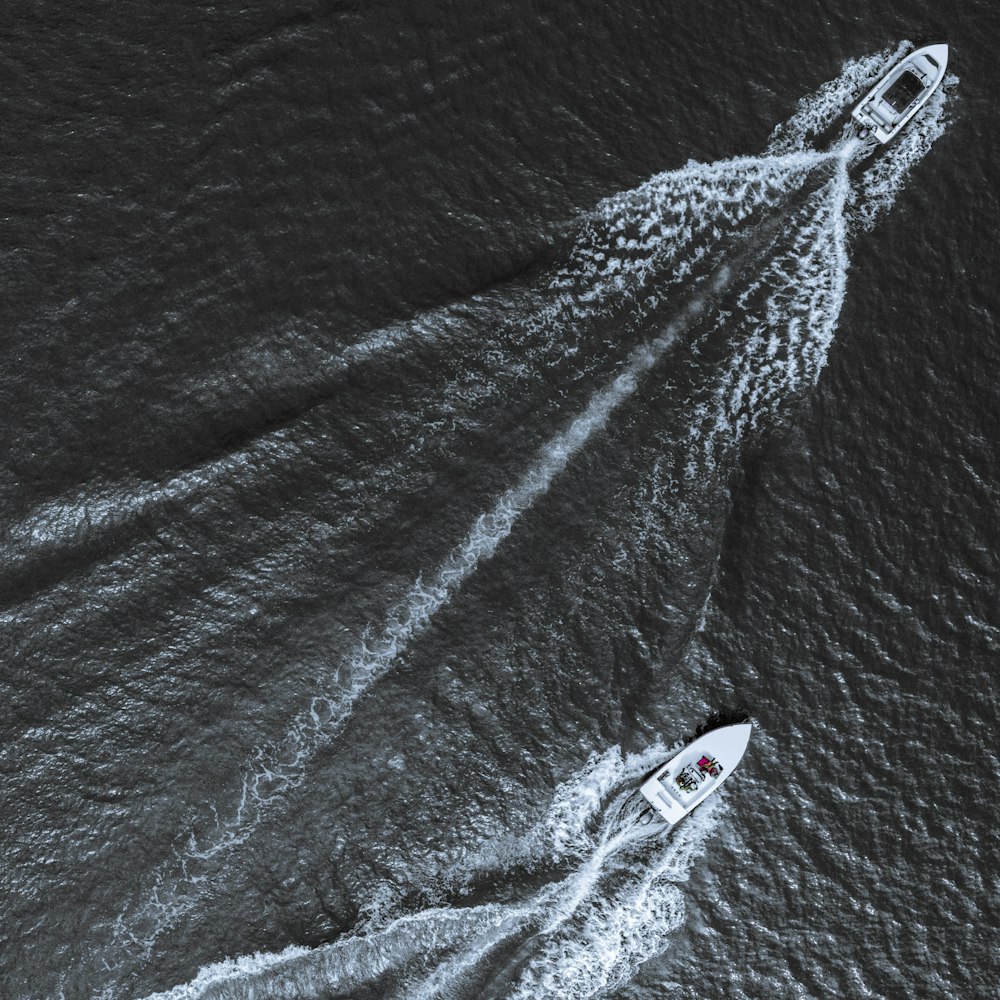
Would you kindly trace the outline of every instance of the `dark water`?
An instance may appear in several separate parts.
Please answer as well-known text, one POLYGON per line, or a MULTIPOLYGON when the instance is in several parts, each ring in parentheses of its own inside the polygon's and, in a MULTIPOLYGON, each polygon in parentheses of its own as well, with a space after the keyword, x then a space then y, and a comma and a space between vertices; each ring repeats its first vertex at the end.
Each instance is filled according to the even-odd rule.
POLYGON ((744 4, 258 4, 232 8, 166 2, 154 5, 27 5, 3 14, 3 403, 1 996, 14 998, 235 997, 991 997, 998 973, 997 714, 1000 350, 995 324, 997 14, 992 5, 744 4), (616 813, 619 796, 709 715, 736 709, 751 713, 757 733, 737 778, 669 836, 641 836, 616 813), (838 137, 840 115, 896 56, 902 39, 949 41, 954 76, 893 148, 867 160, 838 137))

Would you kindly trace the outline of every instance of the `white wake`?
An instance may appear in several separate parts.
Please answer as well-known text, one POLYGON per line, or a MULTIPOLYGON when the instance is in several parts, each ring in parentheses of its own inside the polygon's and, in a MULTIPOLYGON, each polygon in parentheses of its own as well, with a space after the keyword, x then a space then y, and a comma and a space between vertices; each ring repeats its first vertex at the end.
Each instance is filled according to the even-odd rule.
POLYGON ((314 949, 290 948, 274 954, 260 954, 207 966, 189 983, 152 995, 146 1000, 248 1000, 288 996, 303 1000, 344 993, 378 981, 385 996, 426 1000, 453 994, 506 942, 521 937, 528 959, 512 973, 514 996, 585 997, 627 978, 645 959, 662 947, 665 936, 683 920, 684 904, 678 885, 687 879, 717 827, 724 805, 707 803, 668 836, 663 825, 639 826, 633 812, 619 808, 643 774, 670 752, 658 744, 641 753, 623 756, 617 747, 592 757, 584 771, 558 788, 544 819, 509 845, 495 844, 492 863, 483 850, 461 864, 471 872, 494 865, 515 876, 518 867, 533 867, 543 862, 575 862, 567 875, 549 884, 523 902, 433 908, 364 927, 335 943, 314 949))
MULTIPOLYGON (((829 152, 808 151, 805 143, 830 125, 909 43, 897 49, 847 64, 842 75, 802 102, 794 117, 774 131, 767 154, 673 170, 601 203, 589 219, 567 265, 552 281, 558 300, 534 322, 574 340, 586 318, 626 307, 633 316, 649 316, 667 292, 701 271, 698 288, 670 322, 634 348, 616 375, 593 394, 583 410, 549 439, 516 482, 479 516, 440 564, 416 580, 383 622, 370 630, 352 656, 332 670, 330 682, 291 723, 283 740, 259 749, 247 766, 231 811, 157 870, 154 892, 118 920, 117 944, 148 957, 157 939, 197 903, 207 882, 205 871, 252 835, 262 818, 304 780, 309 760, 337 732, 360 697, 393 665, 484 561, 488 560, 577 454, 601 431, 673 345, 720 296, 738 290, 735 313, 718 312, 697 343, 724 338, 728 352, 693 405, 684 475, 699 477, 783 404, 814 384, 826 361, 846 291, 851 233, 871 226, 893 204, 910 170, 944 131, 950 80, 896 144, 870 164, 856 164, 856 147, 842 140, 829 152), (754 223, 775 211, 786 213, 781 237, 751 274, 738 273, 717 259, 720 243, 753 216, 754 223), (821 183, 792 207, 789 197, 817 176, 821 183)), ((587 856, 566 883, 523 905, 471 908, 463 912, 461 940, 450 911, 433 910, 380 930, 359 934, 321 950, 336 967, 376 968, 388 934, 413 935, 415 957, 437 950, 442 963, 413 989, 440 992, 474 960, 531 925, 541 934, 538 964, 528 963, 518 995, 588 996, 624 979, 679 921, 678 871, 693 857, 690 844, 678 862, 683 837, 654 863, 641 865, 609 896, 596 891, 610 859, 626 855, 628 844, 594 841, 577 817, 590 815, 586 801, 569 806, 554 804, 548 842, 537 832, 505 847, 522 859, 587 856)), ((316 953, 293 952, 205 969, 201 990, 227 984, 317 961, 316 953)), ((491 863, 491 848, 467 861, 467 872, 491 863)), ((193 983, 170 996, 258 995, 192 992, 193 983)), ((715 821, 706 809, 691 830, 715 821)))

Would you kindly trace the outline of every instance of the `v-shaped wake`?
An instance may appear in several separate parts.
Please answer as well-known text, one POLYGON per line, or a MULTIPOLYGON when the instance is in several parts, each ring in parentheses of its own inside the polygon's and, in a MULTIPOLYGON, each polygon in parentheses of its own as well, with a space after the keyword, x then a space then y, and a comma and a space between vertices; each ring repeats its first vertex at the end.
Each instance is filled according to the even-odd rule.
MULTIPOLYGON (((396 665, 436 616, 500 547, 581 452, 590 449, 673 351, 683 345, 691 367, 705 369, 688 402, 687 445, 680 458, 685 477, 707 476, 753 429, 773 418, 785 403, 815 383, 826 360, 846 292, 851 233, 871 226, 893 202, 909 171, 944 130, 947 90, 938 93, 900 143, 872 164, 858 164, 855 148, 845 141, 822 153, 805 148, 808 137, 829 125, 859 87, 896 56, 887 52, 849 65, 775 132, 767 154, 672 170, 602 202, 587 220, 566 264, 551 278, 551 304, 525 322, 573 349, 593 323, 624 314, 641 335, 618 369, 527 461, 519 478, 480 514, 441 562, 416 579, 383 620, 369 628, 350 657, 331 666, 329 681, 314 692, 279 740, 254 750, 231 801, 214 806, 208 821, 156 869, 144 896, 121 911, 108 963, 149 957, 159 937, 207 898, 212 872, 235 860, 238 849, 306 778, 310 760, 341 730, 359 699, 396 665), (768 218, 778 220, 763 247, 738 241, 768 218)), ((509 982, 512 996, 588 996, 626 977, 679 921, 683 908, 675 882, 694 849, 684 837, 610 886, 606 876, 636 846, 634 833, 620 830, 588 843, 589 853, 569 877, 522 903, 424 911, 322 949, 233 964, 169 996, 217 995, 262 996, 249 983, 290 975, 306 997, 314 970, 317 991, 390 969, 416 996, 437 996, 468 975, 486 955, 530 931, 538 946, 509 982), (416 967, 434 953, 441 962, 432 970, 416 967)), ((704 832, 716 821, 710 809, 689 829, 704 832)), ((573 853, 573 836, 553 852, 573 853)))

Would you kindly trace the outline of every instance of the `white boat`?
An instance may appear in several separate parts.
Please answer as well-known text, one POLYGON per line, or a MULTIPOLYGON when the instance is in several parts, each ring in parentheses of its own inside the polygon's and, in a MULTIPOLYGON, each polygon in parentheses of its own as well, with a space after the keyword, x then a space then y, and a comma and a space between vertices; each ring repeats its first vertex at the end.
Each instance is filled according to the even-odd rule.
POLYGON ((873 137, 883 144, 895 137, 925 103, 940 85, 944 77, 948 60, 948 45, 942 43, 924 47, 912 52, 886 74, 853 110, 852 117, 857 124, 859 137, 863 139, 873 137))
POLYGON ((641 794, 669 825, 674 825, 721 786, 739 763, 747 747, 752 729, 750 722, 716 728, 696 739, 654 772, 640 787, 641 794))

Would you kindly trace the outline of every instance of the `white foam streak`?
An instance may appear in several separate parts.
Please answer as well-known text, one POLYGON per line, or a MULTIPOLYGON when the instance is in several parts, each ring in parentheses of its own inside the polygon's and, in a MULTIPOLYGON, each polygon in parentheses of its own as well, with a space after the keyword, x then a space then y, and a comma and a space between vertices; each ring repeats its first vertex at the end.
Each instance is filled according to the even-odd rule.
MULTIPOLYGON (((662 825, 637 826, 634 814, 621 814, 617 805, 650 766, 662 760, 665 750, 658 744, 641 753, 623 756, 617 747, 591 759, 581 773, 557 789, 544 821, 516 841, 523 845, 549 843, 551 862, 567 856, 552 832, 570 829, 581 864, 563 879, 546 886, 525 902, 453 908, 438 907, 400 917, 381 928, 368 927, 329 945, 312 949, 292 948, 273 954, 259 954, 206 966, 193 981, 150 996, 146 1000, 260 1000, 286 996, 306 1000, 367 985, 388 973, 403 982, 402 993, 412 1000, 432 1000, 450 991, 478 968, 501 944, 518 934, 537 936, 537 951, 517 989, 520 996, 533 984, 571 983, 580 997, 580 982, 608 982, 607 968, 632 968, 650 946, 644 934, 659 942, 668 924, 655 929, 653 922, 669 902, 671 928, 683 914, 683 904, 674 885, 685 880, 714 824, 713 813, 703 806, 666 841, 662 825), (616 938, 615 961, 609 964, 607 949, 596 945, 600 927, 616 938), (577 937, 574 919, 581 915, 589 946, 582 949, 569 944, 577 937), (613 891, 602 890, 603 877, 618 874, 613 891), (580 812, 567 819, 573 803, 578 803, 580 812), (608 795, 614 800, 602 809, 608 795)), ((498 849, 493 855, 513 867, 519 860, 508 852, 498 849)), ((525 859, 529 867, 537 861, 537 851, 530 849, 525 859)), ((481 869, 482 856, 472 856, 473 866, 481 869)))
POLYGON ((619 747, 613 747, 601 755, 593 754, 579 776, 561 785, 544 820, 532 834, 558 858, 580 854, 591 843, 586 828, 600 812, 609 795, 624 784, 636 782, 680 746, 669 748, 660 743, 656 743, 643 752, 622 757, 619 747))
POLYGON ((510 908, 496 925, 477 937, 472 943, 421 979, 417 979, 406 991, 407 1000, 435 1000, 452 989, 464 979, 499 946, 517 934, 522 933, 535 917, 547 894, 539 894, 527 906, 510 908))
POLYGON ((462 909, 433 909, 400 918, 384 929, 349 936, 332 944, 312 949, 292 947, 277 953, 260 953, 205 966, 191 982, 148 996, 145 1000, 206 1000, 210 998, 239 998, 246 1000, 293 996, 298 1000, 323 997, 332 989, 342 990, 376 979, 385 972, 400 968, 412 961, 429 959, 460 946, 466 941, 487 937, 517 918, 519 908, 490 904, 462 909))

